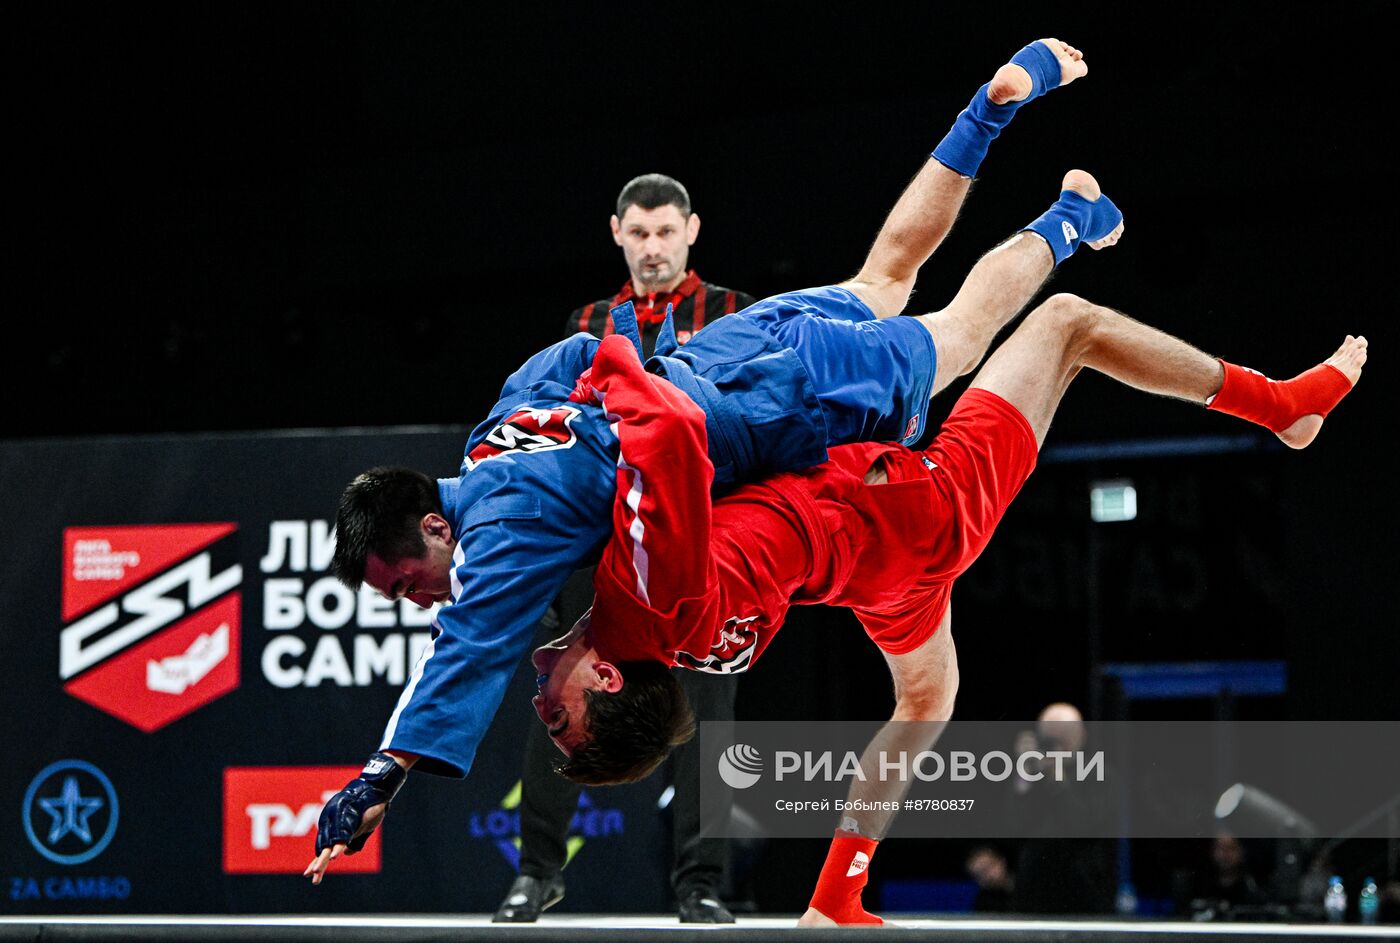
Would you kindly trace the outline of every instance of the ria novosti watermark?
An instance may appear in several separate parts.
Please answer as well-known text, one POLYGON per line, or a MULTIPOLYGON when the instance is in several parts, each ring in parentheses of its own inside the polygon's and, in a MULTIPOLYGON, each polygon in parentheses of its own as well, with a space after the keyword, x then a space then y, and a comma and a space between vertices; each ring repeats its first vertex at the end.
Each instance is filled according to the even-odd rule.
MULTIPOLYGON (((960 749, 946 754, 927 750, 912 753, 877 751, 863 764, 860 752, 849 750, 839 755, 834 751, 805 751, 777 750, 773 757, 773 781, 780 783, 787 781, 816 782, 878 781, 967 782, 979 778, 1002 783, 1014 775, 1026 782, 1040 782, 1048 777, 1055 781, 1105 781, 1104 751, 1031 750, 1014 755, 1004 751, 991 751, 980 755, 960 749)), ((764 766, 761 751, 748 744, 735 744, 721 754, 717 769, 722 780, 733 789, 748 789, 761 779, 764 766)))
POLYGON ((744 808, 746 825, 776 836, 824 836, 840 817, 866 815, 893 819, 891 835, 952 837, 1206 837, 1224 829, 1242 837, 1314 838, 1346 832, 1383 837, 1400 831, 1400 723, 1282 722, 1140 722, 1045 724, 954 722, 945 724, 851 723, 823 724, 759 723, 702 725, 702 830, 713 837, 730 834, 731 804, 744 808))

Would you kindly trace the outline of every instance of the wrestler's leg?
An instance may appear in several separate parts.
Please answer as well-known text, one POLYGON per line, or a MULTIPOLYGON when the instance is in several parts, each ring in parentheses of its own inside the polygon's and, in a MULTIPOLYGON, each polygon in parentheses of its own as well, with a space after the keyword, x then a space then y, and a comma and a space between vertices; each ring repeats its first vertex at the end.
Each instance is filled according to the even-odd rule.
POLYGON ((1055 68, 1059 68, 1058 87, 1088 73, 1080 51, 1053 38, 1038 41, 1049 54, 1029 46, 997 71, 992 81, 978 91, 971 105, 959 117, 953 130, 907 187, 885 221, 859 273, 841 286, 853 291, 880 318, 898 315, 905 307, 919 271, 953 226, 987 145, 1023 102, 1046 91, 1055 68))
MULTIPOLYGON (((1117 312, 1063 293, 1038 306, 989 359, 971 385, 991 391, 1011 403, 1028 421, 1041 444, 1065 390, 1082 367, 1090 367, 1134 388, 1203 405, 1222 394, 1228 372, 1241 370, 1218 360, 1180 340, 1117 312)), ((1261 393, 1240 389, 1231 391, 1236 401, 1228 411, 1269 426, 1244 408, 1250 405, 1268 413, 1279 437, 1297 449, 1310 443, 1320 427, 1322 419, 1359 377, 1367 356, 1366 338, 1348 336, 1340 348, 1324 363, 1293 380, 1276 383, 1260 378, 1261 393), (1243 402, 1251 397, 1274 396, 1279 402, 1243 402)))
MULTIPOLYGON (((900 803, 911 785, 906 779, 882 780, 878 758, 883 754, 911 755, 931 749, 951 716, 959 680, 956 652, 951 631, 951 607, 947 609, 934 635, 913 651, 899 655, 885 654, 894 681, 896 705, 891 719, 863 751, 861 761, 866 781, 854 780, 847 796, 860 809, 881 803, 900 803)), ((807 912, 799 920, 800 927, 880 923, 880 919, 864 910, 860 897, 877 843, 884 837, 897 813, 886 811, 860 811, 843 816, 807 912)))
MULTIPOLYGON (((972 371, 985 355, 997 333, 1035 296, 1056 267, 1056 257, 1044 235, 1025 229, 983 256, 968 274, 953 301, 945 309, 918 317, 933 335, 938 356, 932 393, 941 392, 956 378, 972 371)), ((1103 194, 1095 178, 1083 170, 1071 170, 1063 179, 1062 192, 1075 193, 1091 203, 1099 201, 1103 194)), ((1116 244, 1123 232, 1122 220, 1107 234, 1087 244, 1097 250, 1116 244)))
MULTIPOLYGON (((952 304, 942 311, 925 316, 874 319, 868 306, 839 285, 783 294, 751 306, 740 317, 792 350, 803 367, 802 380, 822 408, 827 446, 862 441, 896 441, 908 446, 920 439, 931 396, 979 362, 997 331, 1035 295, 1053 267, 1086 242, 1095 249, 1114 244, 1122 233, 1122 217, 1090 174, 1071 170, 1056 203, 1018 235, 977 262, 952 304)), ((718 322, 714 334, 693 339, 688 351, 692 356, 708 354, 708 342, 724 339, 725 322, 718 322)), ((726 351, 725 367, 736 359, 726 351)))

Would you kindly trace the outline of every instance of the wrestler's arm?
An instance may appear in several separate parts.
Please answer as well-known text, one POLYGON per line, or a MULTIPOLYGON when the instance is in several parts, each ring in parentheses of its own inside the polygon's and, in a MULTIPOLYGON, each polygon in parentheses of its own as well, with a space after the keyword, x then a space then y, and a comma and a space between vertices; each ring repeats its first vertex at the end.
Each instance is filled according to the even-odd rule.
POLYGON ((922 645, 907 654, 886 656, 895 686, 896 704, 892 720, 903 721, 941 722, 951 718, 959 682, 958 663, 951 628, 951 605, 944 612, 937 629, 922 645))
POLYGON ((952 642, 950 609, 945 609, 934 633, 914 651, 898 655, 885 654, 896 688, 896 707, 890 722, 882 727, 860 757, 864 776, 853 779, 848 793, 849 809, 858 810, 844 813, 809 906, 798 924, 804 926, 879 922, 861 906, 860 892, 865 882, 865 872, 848 869, 853 849, 863 851, 867 865, 879 841, 885 837, 897 813, 886 809, 900 807, 911 783, 907 778, 885 778, 880 771, 880 759, 887 755, 913 755, 933 748, 953 710, 958 683, 956 652, 952 642))
MULTIPOLYGON (((896 704, 891 718, 862 753, 862 763, 873 775, 864 782, 854 780, 848 796, 863 804, 860 809, 879 803, 900 802, 910 783, 897 779, 886 780, 877 774, 880 755, 905 752, 908 756, 932 748, 952 714, 959 681, 957 659, 951 631, 951 610, 950 606, 944 612, 934 633, 914 651, 898 655, 884 654, 895 686, 896 704)), ((876 810, 850 814, 843 822, 843 827, 874 839, 884 838, 895 813, 876 810)))
POLYGON ((364 801, 380 800, 364 810, 357 826, 349 836, 343 832, 330 838, 320 834, 321 830, 336 825, 333 821, 328 823, 324 814, 318 829, 318 853, 304 870, 303 876, 311 878, 313 885, 321 883, 331 862, 345 853, 352 854, 359 850, 384 819, 393 796, 402 785, 408 771, 418 759, 416 755, 403 751, 389 750, 372 756, 365 772, 377 762, 382 766, 384 756, 392 760, 398 771, 380 769, 378 778, 391 784, 387 789, 366 779, 364 773, 330 801, 352 801, 359 797, 345 796, 347 792, 363 782, 364 801))
POLYGON ((596 596, 591 626, 617 658, 644 657, 662 641, 684 639, 709 612, 719 579, 710 553, 712 465, 708 457, 705 415, 697 405, 667 381, 644 371, 633 346, 624 338, 616 335, 605 338, 595 359, 588 386, 597 393, 620 441, 612 535, 594 577, 596 596))
POLYGON ((462 588, 435 616, 430 643, 420 657, 386 729, 380 751, 372 756, 363 773, 327 802, 318 825, 316 856, 303 873, 319 885, 334 858, 357 851, 383 820, 410 767, 438 775, 465 776, 517 666, 528 648, 535 625, 569 571, 549 564, 585 529, 564 518, 559 529, 538 527, 539 501, 534 495, 508 493, 495 498, 494 518, 474 523, 461 535, 453 581, 462 588))

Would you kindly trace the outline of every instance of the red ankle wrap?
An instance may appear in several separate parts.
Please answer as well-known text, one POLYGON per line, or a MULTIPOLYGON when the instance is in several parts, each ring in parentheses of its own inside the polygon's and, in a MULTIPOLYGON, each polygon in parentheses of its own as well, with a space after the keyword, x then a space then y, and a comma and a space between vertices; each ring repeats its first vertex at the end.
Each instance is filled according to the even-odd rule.
POLYGON ((869 864, 878 842, 851 832, 837 830, 809 905, 839 924, 846 925, 864 924, 877 925, 884 923, 881 918, 865 911, 861 903, 861 893, 867 881, 869 864))
POLYGON ((1313 414, 1325 417, 1351 389, 1351 383, 1341 371, 1327 364, 1320 364, 1289 380, 1275 381, 1255 371, 1220 360, 1224 373, 1224 381, 1220 390, 1207 407, 1266 427, 1276 433, 1283 431, 1303 416, 1313 414))

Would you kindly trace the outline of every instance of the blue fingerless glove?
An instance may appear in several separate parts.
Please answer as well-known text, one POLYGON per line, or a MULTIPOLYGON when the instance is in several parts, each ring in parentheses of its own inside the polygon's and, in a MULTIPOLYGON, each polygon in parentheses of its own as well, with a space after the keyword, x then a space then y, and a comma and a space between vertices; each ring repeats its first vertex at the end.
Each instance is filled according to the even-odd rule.
POLYGON ((355 837, 369 808, 381 803, 390 804, 406 780, 408 773, 390 755, 377 752, 371 756, 359 777, 349 783, 326 803, 319 818, 316 845, 316 854, 337 844, 346 844, 349 855, 361 851, 373 830, 355 837))

